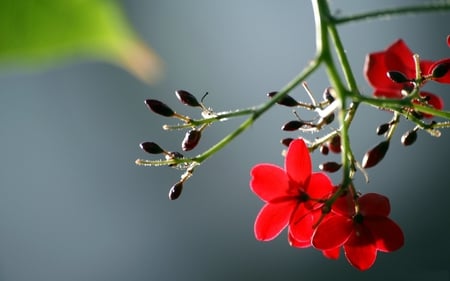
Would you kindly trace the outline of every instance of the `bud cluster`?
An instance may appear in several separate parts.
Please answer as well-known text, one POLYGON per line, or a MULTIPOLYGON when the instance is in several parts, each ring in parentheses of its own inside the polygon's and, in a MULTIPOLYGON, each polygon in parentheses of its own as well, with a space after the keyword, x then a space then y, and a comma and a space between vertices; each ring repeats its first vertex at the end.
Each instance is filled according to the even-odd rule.
MULTIPOLYGON (((174 118, 181 120, 184 124, 176 126, 163 125, 164 130, 179 129, 186 129, 186 132, 181 142, 181 150, 185 152, 193 150, 198 144, 202 136, 202 133, 210 123, 202 121, 215 116, 212 110, 204 106, 203 99, 208 94, 207 92, 199 102, 194 95, 184 90, 176 90, 175 94, 179 102, 190 107, 197 107, 201 110, 202 120, 194 120, 187 116, 179 113, 175 111, 166 104, 158 100, 152 99, 145 100, 145 103, 151 111, 162 116, 174 118)), ((164 149, 154 142, 147 141, 140 144, 140 148, 144 151, 150 154, 161 154, 165 156, 165 160, 159 160, 155 161, 139 159, 135 162, 139 165, 156 166, 167 165, 167 166, 185 170, 179 181, 172 186, 169 192, 169 199, 174 200, 180 196, 182 191, 184 182, 191 176, 198 163, 191 159, 185 158, 183 154, 177 151, 169 151, 164 149)))

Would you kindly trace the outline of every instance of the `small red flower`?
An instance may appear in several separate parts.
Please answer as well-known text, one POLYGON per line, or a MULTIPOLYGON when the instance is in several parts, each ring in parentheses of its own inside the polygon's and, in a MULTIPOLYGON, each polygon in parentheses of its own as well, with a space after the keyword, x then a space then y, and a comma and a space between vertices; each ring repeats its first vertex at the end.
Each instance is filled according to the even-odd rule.
MULTIPOLYGON (((403 98, 402 90, 412 88, 411 82, 402 82, 404 83, 395 82, 388 77, 387 73, 393 71, 400 72, 408 79, 414 79, 416 75, 415 65, 412 52, 403 40, 397 40, 384 51, 372 53, 367 56, 365 61, 364 72, 367 80, 375 89, 374 96, 381 97, 399 99, 403 98)), ((423 76, 431 76, 433 71, 437 66, 442 65, 450 67, 450 58, 446 58, 435 62, 428 60, 420 60, 420 66, 423 76)), ((421 96, 426 97, 430 105, 437 109, 443 109, 443 102, 441 98, 431 93, 422 91, 421 96)), ((437 78, 432 79, 442 83, 450 83, 450 70, 441 77, 437 78)))
POLYGON ((402 247, 404 242, 403 232, 397 224, 388 217, 390 210, 390 206, 388 198, 379 194, 369 193, 357 198, 358 212, 355 212, 355 204, 350 196, 340 197, 333 205, 332 214, 318 226, 313 236, 312 243, 318 250, 335 252, 338 247, 343 246, 346 257, 352 266, 360 270, 367 270, 373 265, 376 259, 377 251, 390 252, 394 251, 402 247))
POLYGON ((333 185, 327 175, 323 173, 312 173, 312 166, 308 148, 302 139, 298 139, 291 142, 288 149, 285 160, 285 169, 272 164, 258 164, 252 168, 250 186, 252 191, 265 202, 256 219, 254 227, 255 236, 258 240, 267 241, 274 239, 286 226, 290 225, 289 238, 290 242, 295 246, 299 246, 306 247, 311 245, 311 236, 313 232, 313 225, 316 214, 322 204, 317 201, 320 199, 325 199, 329 197, 333 190, 333 185))

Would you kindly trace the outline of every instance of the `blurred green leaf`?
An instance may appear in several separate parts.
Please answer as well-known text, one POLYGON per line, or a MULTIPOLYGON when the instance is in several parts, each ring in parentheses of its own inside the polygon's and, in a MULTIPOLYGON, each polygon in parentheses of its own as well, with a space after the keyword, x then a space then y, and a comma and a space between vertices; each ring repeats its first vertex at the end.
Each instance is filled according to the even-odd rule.
POLYGON ((119 64, 146 81, 153 81, 159 73, 161 63, 159 59, 150 48, 141 42, 133 32, 116 2, 111 0, 0 0, 0 61, 3 65, 36 66, 40 67, 44 64, 50 65, 63 59, 75 59, 80 57, 87 57, 105 60, 119 64))

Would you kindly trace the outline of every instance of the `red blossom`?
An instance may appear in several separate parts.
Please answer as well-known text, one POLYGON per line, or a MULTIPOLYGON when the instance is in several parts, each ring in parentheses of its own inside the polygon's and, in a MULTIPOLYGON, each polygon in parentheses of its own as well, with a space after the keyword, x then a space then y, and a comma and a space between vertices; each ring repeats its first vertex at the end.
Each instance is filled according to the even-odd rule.
MULTIPOLYGON (((364 72, 367 80, 374 88, 374 96, 381 97, 399 99, 403 98, 402 91, 413 88, 412 82, 402 82, 404 83, 395 82, 388 77, 387 73, 393 71, 399 72, 409 79, 416 79, 415 63, 413 57, 413 53, 401 38, 395 42, 384 51, 372 53, 367 56, 365 61, 364 72)), ((446 58, 435 62, 428 60, 420 60, 420 69, 424 77, 431 77, 434 69, 441 65, 450 68, 450 58, 446 58)), ((437 109, 443 109, 443 102, 441 98, 431 93, 422 91, 420 95, 428 99, 427 103, 437 109)), ((450 83, 450 71, 448 71, 440 77, 430 79, 442 83, 450 83)), ((425 117, 431 117, 429 114, 425 117)))
POLYGON ((313 232, 313 225, 315 222, 322 203, 318 202, 329 197, 333 190, 333 185, 327 175, 323 173, 312 173, 312 166, 308 148, 302 139, 295 139, 290 144, 286 156, 284 169, 278 166, 271 164, 258 164, 252 168, 250 186, 252 191, 265 202, 256 219, 254 227, 255 236, 258 240, 267 241, 271 240, 278 236, 281 231, 289 225, 289 240, 292 245, 298 247, 307 247, 311 245, 311 236, 313 232))
POLYGON ((403 233, 399 226, 392 220, 388 216, 390 212, 390 206, 388 198, 379 194, 373 193, 368 193, 358 198, 357 201, 359 212, 355 213, 355 202, 348 196, 339 198, 333 205, 332 214, 319 225, 314 233, 312 241, 313 246, 320 250, 335 253, 336 249, 342 246, 346 257, 350 264, 360 270, 367 270, 374 264, 377 255, 377 251, 388 252, 394 251, 402 247, 404 242, 404 238, 403 233))

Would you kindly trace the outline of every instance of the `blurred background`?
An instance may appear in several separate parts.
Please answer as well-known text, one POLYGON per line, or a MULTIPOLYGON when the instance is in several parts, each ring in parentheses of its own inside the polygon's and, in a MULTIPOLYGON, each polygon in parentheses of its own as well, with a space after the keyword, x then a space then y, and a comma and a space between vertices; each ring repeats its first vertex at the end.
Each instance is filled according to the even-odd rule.
MULTIPOLYGON (((269 243, 255 241, 252 224, 263 203, 248 189, 249 171, 256 163, 267 162, 283 165, 281 138, 298 136, 280 131, 281 124, 295 118, 289 108, 276 107, 264 116, 250 129, 197 169, 177 201, 168 201, 168 190, 179 178, 182 172, 166 167, 147 168, 134 165, 135 158, 153 158, 139 149, 139 142, 154 141, 169 150, 179 150, 184 131, 164 132, 160 126, 177 122, 151 113, 144 104, 146 98, 160 99, 179 112, 197 118, 200 113, 179 103, 173 92, 178 89, 188 90, 199 98, 208 91, 205 104, 218 112, 261 104, 267 100, 266 93, 280 89, 306 65, 315 53, 314 21, 310 2, 304 1, 206 1, 145 1, 130 0, 118 2, 132 28, 143 42, 150 44, 164 62, 164 76, 158 83, 149 85, 118 66, 99 60, 81 57, 44 68, 0 65, 0 280, 46 280, 130 280, 323 280, 336 277, 342 280, 449 280, 448 263, 450 220, 448 156, 449 130, 443 130, 439 139, 420 131, 416 144, 404 148, 400 143, 400 136, 414 125, 402 121, 389 152, 381 164, 368 170, 370 181, 367 185, 361 173, 357 174, 356 188, 362 192, 377 192, 390 197, 393 219, 400 224, 406 237, 405 246, 394 254, 379 253, 375 265, 367 272, 360 272, 350 266, 343 255, 336 261, 326 259, 317 250, 290 248, 285 233, 269 243)), ((366 53, 382 50, 398 38, 403 38, 412 49, 424 58, 434 60, 450 56, 450 51, 445 42, 450 21, 449 13, 434 13, 347 24, 339 28, 362 93, 370 95, 372 90, 363 77, 362 69, 366 53)), ((374 132, 377 126, 391 119, 389 113, 362 106, 351 129, 354 153, 361 161, 363 153, 383 139, 374 132)), ((417 1, 343 1, 331 1, 332 10, 342 15, 421 2, 417 1)), ((206 130, 197 149, 188 155, 194 155, 208 148, 234 129, 243 119, 213 125, 206 130)), ((321 69, 306 81, 318 98, 329 84, 321 69)), ((440 95, 450 104, 448 87, 430 83, 426 89, 440 95)), ((316 168, 322 161, 339 159, 339 155, 324 156, 314 152, 313 161, 316 168)), ((308 101, 305 91, 300 87, 291 93, 298 100, 308 101)), ((339 175, 333 175, 334 182, 339 182, 339 175)))

